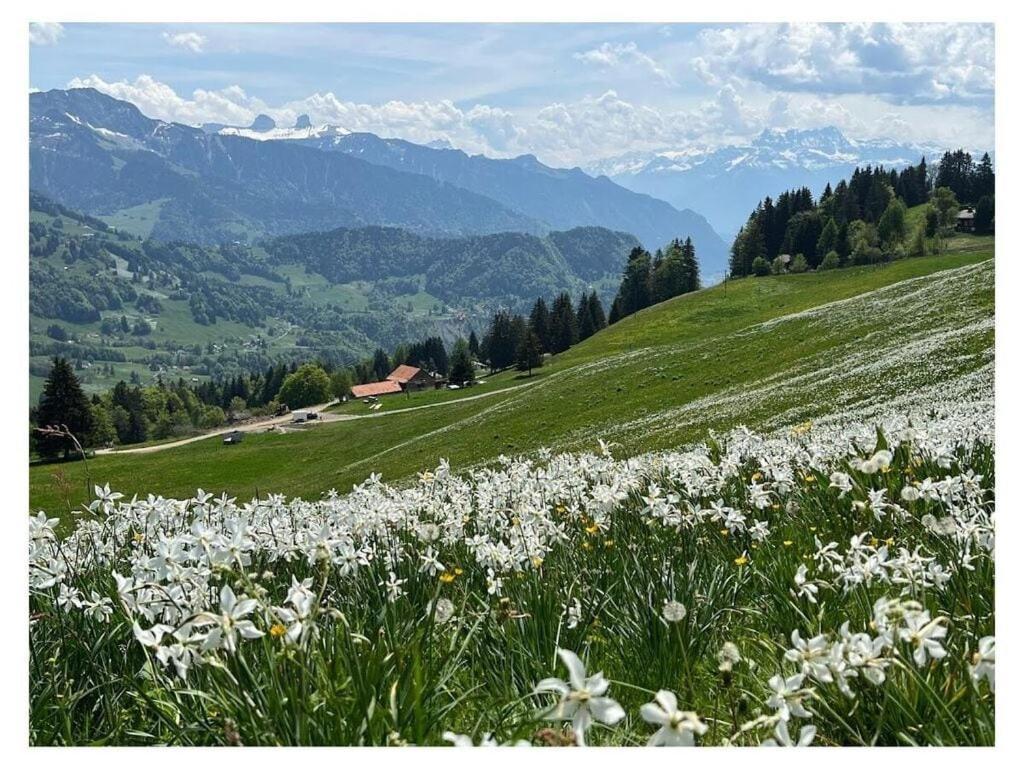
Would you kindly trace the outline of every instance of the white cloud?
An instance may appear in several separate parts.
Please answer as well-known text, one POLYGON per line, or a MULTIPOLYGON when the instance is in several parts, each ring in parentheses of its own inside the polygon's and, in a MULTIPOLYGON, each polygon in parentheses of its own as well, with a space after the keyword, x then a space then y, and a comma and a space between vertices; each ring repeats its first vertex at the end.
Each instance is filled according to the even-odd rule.
POLYGON ((54 45, 58 42, 65 32, 62 24, 55 22, 34 22, 29 24, 29 29, 30 43, 34 45, 54 45))
POLYGON ((196 53, 201 53, 207 41, 203 35, 195 32, 181 32, 177 33, 165 32, 161 35, 167 43, 172 46, 186 49, 196 53))
POLYGON ((196 125, 206 122, 221 122, 231 124, 249 124, 256 115, 268 109, 267 105, 258 99, 249 97, 241 87, 233 86, 217 91, 198 89, 193 92, 191 100, 181 97, 171 87, 144 74, 132 81, 107 82, 96 75, 74 79, 67 84, 69 88, 91 87, 119 99, 133 102, 145 115, 159 119, 196 125))
POLYGON ((694 72, 706 83, 716 84, 735 77, 781 91, 840 94, 873 93, 896 103, 961 102, 991 102, 994 90, 994 31, 990 24, 855 24, 753 24, 702 31, 699 38, 700 51, 693 61, 694 72))
POLYGON ((575 53, 574 58, 579 61, 609 69, 630 67, 649 72, 657 77, 666 85, 673 86, 675 82, 670 73, 649 55, 640 50, 635 42, 613 44, 605 41, 597 48, 575 53))
POLYGON ((91 87, 136 104, 147 116, 195 125, 210 122, 246 126, 261 112, 270 116, 281 126, 293 125, 299 115, 308 114, 313 124, 333 124, 348 129, 421 143, 443 140, 468 152, 504 158, 530 152, 549 165, 569 167, 631 152, 713 146, 746 140, 764 128, 815 128, 835 126, 854 138, 889 138, 991 149, 993 128, 991 111, 961 104, 894 104, 866 94, 830 96, 806 92, 774 93, 756 85, 744 87, 735 77, 724 83, 705 101, 684 109, 660 108, 628 101, 613 90, 572 101, 550 103, 537 109, 515 112, 482 103, 463 108, 448 100, 411 102, 395 100, 374 105, 347 100, 333 93, 318 93, 280 105, 270 105, 235 85, 218 90, 195 90, 189 98, 177 94, 171 87, 145 74, 130 81, 108 82, 95 75, 73 80, 68 87, 91 87))

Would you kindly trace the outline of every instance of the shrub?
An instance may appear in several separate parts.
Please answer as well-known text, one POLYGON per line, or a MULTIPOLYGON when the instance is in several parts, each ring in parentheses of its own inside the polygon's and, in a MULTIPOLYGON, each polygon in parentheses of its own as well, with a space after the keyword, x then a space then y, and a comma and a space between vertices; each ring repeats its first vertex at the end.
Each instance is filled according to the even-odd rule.
POLYGON ((768 262, 763 257, 759 256, 752 261, 752 271, 755 276, 768 276, 771 272, 771 268, 768 262))
POLYGON ((833 250, 827 253, 824 257, 818 268, 820 270, 830 270, 838 268, 840 265, 840 257, 837 251, 833 250))
POLYGON ((789 270, 794 273, 803 273, 807 271, 809 267, 806 259, 803 254, 797 254, 793 259, 789 270))

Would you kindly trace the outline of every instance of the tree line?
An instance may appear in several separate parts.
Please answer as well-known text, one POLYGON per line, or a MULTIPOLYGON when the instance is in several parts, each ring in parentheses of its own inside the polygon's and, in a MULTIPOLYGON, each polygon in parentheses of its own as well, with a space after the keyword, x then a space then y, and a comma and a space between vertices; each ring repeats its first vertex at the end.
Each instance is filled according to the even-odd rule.
POLYGON ((770 196, 758 204, 733 242, 730 257, 730 277, 737 277, 875 263, 911 255, 919 256, 939 250, 954 230, 961 204, 975 207, 975 232, 986 234, 993 230, 995 177, 987 152, 977 164, 965 150, 944 153, 933 175, 925 161, 898 171, 880 166, 855 169, 849 180, 841 180, 834 189, 829 183, 816 201, 808 187, 782 192, 775 200, 770 196), (923 218, 912 230, 907 208, 926 205, 923 218))

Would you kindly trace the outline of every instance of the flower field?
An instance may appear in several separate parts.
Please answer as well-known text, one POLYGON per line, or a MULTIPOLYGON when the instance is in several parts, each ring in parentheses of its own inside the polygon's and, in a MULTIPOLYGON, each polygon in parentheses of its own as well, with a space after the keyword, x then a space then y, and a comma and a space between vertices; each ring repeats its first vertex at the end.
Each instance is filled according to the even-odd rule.
POLYGON ((759 435, 739 428, 688 449, 623 457, 603 442, 594 453, 537 454, 458 474, 443 462, 406 487, 391 487, 373 476, 348 493, 305 502, 272 495, 248 502, 198 492, 192 499, 124 498, 105 486, 68 537, 43 512, 29 520, 31 737, 36 744, 286 744, 761 745, 990 744, 994 742, 994 412, 990 395, 881 412, 852 425, 835 417, 759 435))

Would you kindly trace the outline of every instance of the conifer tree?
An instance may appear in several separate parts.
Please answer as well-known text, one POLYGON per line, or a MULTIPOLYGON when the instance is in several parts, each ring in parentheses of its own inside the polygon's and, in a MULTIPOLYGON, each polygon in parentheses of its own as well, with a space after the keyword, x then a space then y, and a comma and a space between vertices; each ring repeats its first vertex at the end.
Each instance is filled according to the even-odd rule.
MULTIPOLYGON (((66 358, 56 357, 44 386, 37 412, 37 426, 41 428, 52 427, 65 428, 83 445, 87 445, 92 433, 93 423, 91 407, 69 362, 66 358)), ((65 458, 74 447, 73 441, 65 437, 37 433, 33 434, 37 451, 41 456, 52 457, 63 451, 65 458)))
POLYGON ((520 341, 517 349, 516 358, 516 366, 518 370, 527 372, 528 376, 532 376, 532 369, 541 367, 543 363, 540 341, 532 330, 527 330, 520 341))
POLYGON ((537 336, 541 344, 543 351, 551 351, 550 339, 551 333, 550 322, 551 324, 550 315, 546 302, 543 298, 538 298, 531 312, 529 323, 529 327, 537 336))

